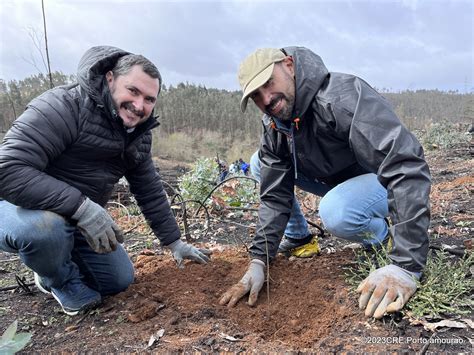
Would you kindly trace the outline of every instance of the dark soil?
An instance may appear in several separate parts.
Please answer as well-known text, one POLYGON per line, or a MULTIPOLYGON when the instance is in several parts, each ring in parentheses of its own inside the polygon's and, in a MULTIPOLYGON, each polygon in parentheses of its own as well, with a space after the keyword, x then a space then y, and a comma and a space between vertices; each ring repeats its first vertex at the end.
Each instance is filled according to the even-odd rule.
MULTIPOLYGON (((33 332, 33 338, 25 350, 39 352, 213 352, 386 352, 433 352, 472 353, 473 329, 444 328, 435 333, 410 324, 407 318, 399 314, 384 317, 380 322, 366 318, 357 306, 357 296, 351 292, 344 279, 344 270, 353 260, 352 250, 342 248, 346 243, 327 235, 321 239, 322 252, 320 256, 307 259, 289 259, 279 256, 271 267, 269 293, 265 285, 256 307, 248 307, 243 300, 233 309, 218 305, 219 296, 243 275, 249 260, 244 245, 222 245, 222 241, 250 243, 253 229, 225 222, 214 220, 205 241, 197 235, 195 240, 213 249, 212 262, 204 266, 187 262, 184 270, 178 269, 169 254, 163 252, 144 226, 139 226, 130 231, 126 246, 136 266, 136 282, 123 293, 105 299, 101 307, 82 316, 70 317, 62 313, 55 300, 39 292, 34 286, 30 286, 30 293, 17 287, 12 290, 0 292, 0 332, 17 318, 20 331, 33 332)), ((429 152, 427 156, 433 174, 431 244, 441 248, 443 244, 454 245, 462 252, 474 235, 474 212, 472 195, 474 190, 474 162, 467 148, 462 147, 456 150, 429 152)), ((31 284, 32 276, 15 255, 0 252, 0 287, 16 285, 15 275, 31 284)), ((246 226, 255 223, 255 214, 236 215, 231 220, 246 226)), ((315 201, 310 197, 302 196, 305 213, 315 212, 315 201)), ((133 216, 127 219, 126 230, 133 222, 133 216)), ((168 162, 171 170, 176 165, 168 162)))

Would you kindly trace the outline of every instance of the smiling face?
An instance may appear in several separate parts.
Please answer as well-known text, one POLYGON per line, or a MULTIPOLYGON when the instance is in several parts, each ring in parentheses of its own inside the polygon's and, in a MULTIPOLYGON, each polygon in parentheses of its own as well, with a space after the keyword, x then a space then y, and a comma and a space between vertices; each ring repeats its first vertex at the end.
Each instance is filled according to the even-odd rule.
POLYGON ((114 77, 111 71, 107 72, 106 77, 109 89, 115 106, 122 121, 124 126, 128 128, 133 128, 147 120, 150 116, 155 105, 159 90, 159 80, 152 77, 145 73, 140 65, 134 65, 128 73, 114 77))
POLYGON ((295 84, 293 62, 291 58, 287 57, 286 59, 276 64, 275 65, 271 77, 260 87, 251 94, 250 97, 261 111, 271 116, 284 121, 290 120, 293 111, 295 100, 295 84))

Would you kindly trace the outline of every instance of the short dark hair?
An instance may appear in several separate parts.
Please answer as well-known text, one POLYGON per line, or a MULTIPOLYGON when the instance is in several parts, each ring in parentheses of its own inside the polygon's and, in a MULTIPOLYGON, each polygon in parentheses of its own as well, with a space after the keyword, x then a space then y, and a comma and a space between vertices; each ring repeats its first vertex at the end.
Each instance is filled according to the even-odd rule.
POLYGON ((143 71, 151 77, 159 80, 159 84, 161 89, 162 82, 162 78, 160 73, 155 65, 149 60, 141 55, 133 54, 129 54, 119 58, 117 62, 112 70, 114 77, 125 75, 130 72, 131 68, 136 65, 142 66, 143 71))

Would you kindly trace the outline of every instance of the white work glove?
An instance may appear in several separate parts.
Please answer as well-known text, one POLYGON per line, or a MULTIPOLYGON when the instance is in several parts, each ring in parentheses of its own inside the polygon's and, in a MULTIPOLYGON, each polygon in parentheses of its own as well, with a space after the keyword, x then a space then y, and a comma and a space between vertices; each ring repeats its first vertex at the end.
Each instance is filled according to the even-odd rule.
POLYGON ((206 264, 210 260, 209 257, 212 253, 210 250, 197 248, 179 239, 174 242, 166 246, 171 250, 174 259, 180 269, 184 268, 183 259, 189 259, 197 262, 201 264, 206 264))
POLYGON ((88 198, 87 197, 71 218, 77 221, 77 227, 85 237, 88 243, 93 250, 98 253, 108 253, 116 249, 118 243, 123 243, 124 240, 123 233, 105 209, 88 198))
POLYGON ((228 307, 232 307, 246 294, 250 291, 248 302, 248 306, 254 306, 258 298, 258 295, 265 281, 265 263, 258 259, 252 259, 246 273, 240 281, 236 284, 235 284, 224 293, 220 299, 219 303, 222 305, 228 304, 228 307))
POLYGON ((375 270, 357 287, 357 292, 361 293, 359 300, 359 309, 365 309, 365 316, 377 319, 382 318, 385 313, 390 313, 398 311, 402 309, 412 295, 416 292, 417 288, 416 280, 420 277, 416 274, 395 265, 391 264, 375 270))

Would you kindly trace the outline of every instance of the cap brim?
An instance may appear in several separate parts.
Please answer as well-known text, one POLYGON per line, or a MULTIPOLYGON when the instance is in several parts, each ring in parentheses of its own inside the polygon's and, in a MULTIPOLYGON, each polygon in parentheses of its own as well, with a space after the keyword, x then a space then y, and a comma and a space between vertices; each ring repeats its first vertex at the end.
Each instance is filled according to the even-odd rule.
POLYGON ((245 112, 247 105, 249 97, 252 93, 267 82, 270 78, 273 72, 274 67, 274 63, 272 63, 261 72, 253 79, 249 83, 246 87, 243 94, 240 104, 241 112, 245 112))

